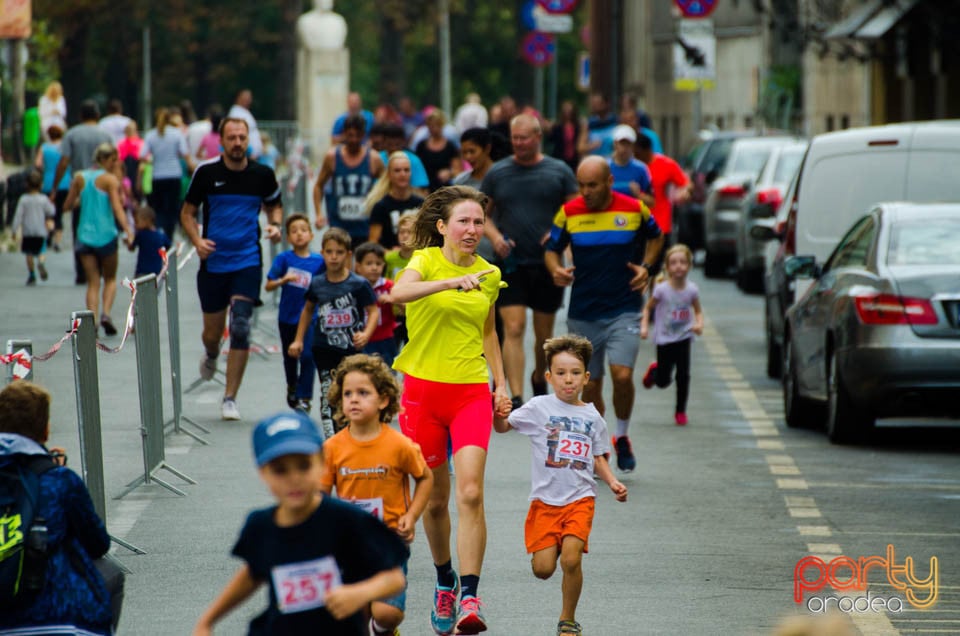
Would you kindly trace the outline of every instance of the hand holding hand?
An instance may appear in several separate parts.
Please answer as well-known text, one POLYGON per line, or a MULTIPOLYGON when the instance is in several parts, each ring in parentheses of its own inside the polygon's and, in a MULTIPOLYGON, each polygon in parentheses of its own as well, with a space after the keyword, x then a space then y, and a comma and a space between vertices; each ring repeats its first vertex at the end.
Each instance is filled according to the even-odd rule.
POLYGON ((512 412, 512 402, 505 389, 501 387, 497 387, 494 392, 495 416, 501 418, 507 417, 512 412))

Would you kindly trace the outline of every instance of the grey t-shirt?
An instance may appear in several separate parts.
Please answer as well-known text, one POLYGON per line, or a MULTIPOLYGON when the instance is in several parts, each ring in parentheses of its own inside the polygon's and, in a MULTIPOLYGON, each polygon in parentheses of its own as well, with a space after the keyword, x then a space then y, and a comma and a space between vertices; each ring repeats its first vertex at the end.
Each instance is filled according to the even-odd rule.
POLYGON ((61 144, 61 151, 63 155, 69 158, 69 164, 73 174, 94 167, 94 152, 101 143, 114 143, 111 135, 96 124, 79 124, 69 129, 66 133, 61 144))
POLYGON ((519 265, 543 264, 543 238, 550 230, 555 215, 569 196, 577 194, 578 188, 575 176, 569 166, 558 159, 544 156, 540 162, 532 166, 520 166, 512 156, 503 159, 494 164, 483 179, 480 189, 494 201, 493 219, 500 231, 515 242, 513 253, 519 265))

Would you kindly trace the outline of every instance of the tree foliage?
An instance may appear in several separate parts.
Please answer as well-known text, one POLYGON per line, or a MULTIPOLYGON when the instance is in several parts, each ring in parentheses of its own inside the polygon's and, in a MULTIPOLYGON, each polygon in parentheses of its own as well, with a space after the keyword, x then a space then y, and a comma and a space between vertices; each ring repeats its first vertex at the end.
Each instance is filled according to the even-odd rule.
MULTIPOLYGON (((49 25, 49 37, 61 42, 57 62, 71 113, 76 113, 80 99, 121 97, 129 114, 140 114, 142 89, 142 28, 150 26, 153 105, 164 105, 190 98, 199 111, 215 101, 228 106, 236 90, 247 86, 254 92, 254 111, 262 119, 293 118, 295 21, 312 3, 301 0, 226 3, 222 0, 135 0, 117 5, 106 0, 34 0, 34 18, 49 25)), ((346 18, 351 59, 351 85, 365 96, 368 105, 410 94, 418 103, 440 103, 436 0, 341 0, 334 8, 346 18)), ((533 70, 519 59, 518 46, 524 32, 517 13, 521 0, 450 0, 454 102, 459 102, 467 92, 479 92, 487 104, 504 94, 515 94, 522 102, 532 99, 533 70)), ((575 33, 560 37, 560 97, 574 97, 574 63, 581 46, 575 33)), ((588 14, 583 2, 575 19, 578 30, 588 14)), ((55 70, 37 69, 36 83, 55 70)))

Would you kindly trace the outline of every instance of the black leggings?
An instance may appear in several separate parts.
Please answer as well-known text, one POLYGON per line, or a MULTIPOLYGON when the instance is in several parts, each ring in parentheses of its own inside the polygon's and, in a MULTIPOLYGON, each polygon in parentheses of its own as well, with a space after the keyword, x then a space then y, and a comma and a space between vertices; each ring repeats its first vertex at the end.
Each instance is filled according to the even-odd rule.
POLYGON ((685 413, 687 401, 689 395, 690 377, 690 347, 692 339, 688 338, 677 342, 657 346, 657 365, 654 377, 655 384, 662 389, 670 385, 673 372, 675 366, 676 370, 677 395, 675 413, 685 413))
POLYGON ((152 183, 152 192, 148 197, 148 202, 154 210, 158 225, 171 240, 179 220, 180 208, 181 178, 172 178, 154 179, 152 183))

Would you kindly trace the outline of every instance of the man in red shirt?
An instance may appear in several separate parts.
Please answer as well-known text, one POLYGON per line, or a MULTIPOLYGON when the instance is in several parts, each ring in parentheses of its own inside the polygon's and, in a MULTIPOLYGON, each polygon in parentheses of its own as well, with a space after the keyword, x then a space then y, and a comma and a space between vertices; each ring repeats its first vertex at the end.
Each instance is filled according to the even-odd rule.
POLYGON ((646 164, 650 172, 653 192, 655 199, 652 210, 654 218, 665 236, 664 249, 674 242, 671 240, 672 232, 672 214, 674 202, 684 202, 689 198, 692 184, 686 174, 677 162, 663 154, 655 153, 652 149, 652 144, 650 138, 642 134, 638 134, 636 150, 637 157, 646 164))

